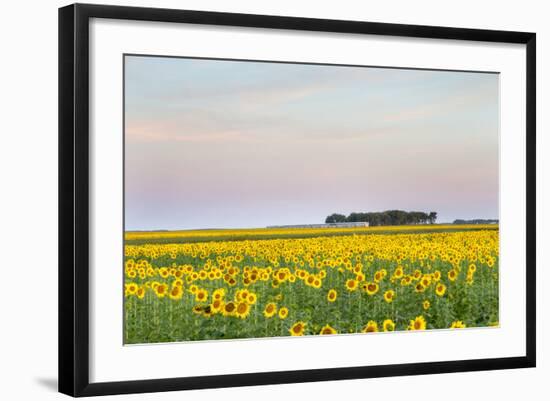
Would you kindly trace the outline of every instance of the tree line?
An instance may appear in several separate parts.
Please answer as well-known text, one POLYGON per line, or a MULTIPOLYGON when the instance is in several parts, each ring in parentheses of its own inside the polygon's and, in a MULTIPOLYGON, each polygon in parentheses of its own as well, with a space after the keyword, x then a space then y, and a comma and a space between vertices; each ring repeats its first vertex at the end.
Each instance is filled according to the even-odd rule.
POLYGON ((437 218, 437 212, 429 212, 429 213, 414 211, 409 212, 400 210, 388 210, 381 212, 354 212, 346 216, 342 214, 335 213, 330 215, 325 219, 325 223, 363 222, 368 222, 370 226, 400 225, 419 224, 434 224, 437 218))
POLYGON ((467 220, 461 219, 457 219, 453 221, 453 224, 496 224, 500 223, 498 219, 475 219, 467 220))

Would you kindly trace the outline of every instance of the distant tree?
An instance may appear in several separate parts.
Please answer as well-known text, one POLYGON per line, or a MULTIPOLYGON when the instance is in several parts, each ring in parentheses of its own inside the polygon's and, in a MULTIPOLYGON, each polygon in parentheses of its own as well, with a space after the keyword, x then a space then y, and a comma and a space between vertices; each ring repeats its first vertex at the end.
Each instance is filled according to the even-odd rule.
POLYGON ((341 214, 333 214, 327 217, 325 221, 326 223, 349 222, 368 222, 370 226, 395 225, 418 224, 434 224, 437 218, 437 212, 432 212, 428 213, 424 212, 414 211, 409 212, 401 210, 389 210, 381 212, 352 212, 347 217, 341 214))
POLYGON ((467 220, 461 219, 457 219, 453 221, 453 224, 496 224, 500 223, 498 219, 475 219, 467 220))
POLYGON ((341 214, 334 213, 326 218, 325 223, 337 223, 346 222, 346 216, 341 214))

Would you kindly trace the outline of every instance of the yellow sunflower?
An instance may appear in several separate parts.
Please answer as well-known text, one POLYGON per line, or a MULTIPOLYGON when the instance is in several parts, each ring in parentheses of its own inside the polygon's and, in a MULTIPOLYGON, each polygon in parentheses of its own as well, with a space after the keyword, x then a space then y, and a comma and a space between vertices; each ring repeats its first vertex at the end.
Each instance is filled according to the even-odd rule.
POLYGON ((246 299, 246 302, 251 305, 255 304, 257 300, 257 295, 254 293, 249 293, 246 299))
POLYGON ((195 300, 198 302, 206 302, 208 299, 208 292, 204 289, 198 289, 195 294, 195 300))
POLYGON ((379 291, 379 286, 377 283, 371 282, 366 284, 366 291, 369 296, 371 296, 375 294, 379 291))
POLYGON ((454 282, 457 279, 458 273, 455 269, 450 269, 452 270, 449 270, 448 274, 447 274, 450 281, 454 282))
POLYGON ((435 291, 437 295, 441 297, 445 294, 446 290, 446 286, 442 283, 438 283, 438 284, 435 291))
POLYGON ((425 330, 426 328, 426 322, 423 316, 417 316, 414 320, 410 320, 410 324, 408 327, 409 330, 425 330))
POLYGON ((335 289, 331 289, 330 291, 329 289, 327 296, 327 300, 330 302, 335 302, 337 298, 337 291, 335 289))
POLYGON ((386 332, 394 331, 395 329, 395 324, 391 319, 387 319, 383 321, 383 331, 386 332))
POLYGON ((244 319, 249 315, 250 311, 250 306, 248 303, 244 302, 240 302, 237 306, 235 311, 235 315, 240 318, 243 319, 244 319))
POLYGON ((348 279, 345 284, 347 290, 351 292, 355 291, 357 288, 358 283, 357 282, 355 279, 348 279))
POLYGON ((266 318, 270 318, 274 316, 277 312, 277 307, 275 303, 268 303, 265 307, 263 313, 266 318))
POLYGON ((400 266, 398 266, 394 271, 393 276, 397 279, 399 279, 403 277, 404 273, 403 268, 400 266))
POLYGON ((395 292, 392 290, 387 290, 384 294, 384 299, 387 303, 391 303, 395 298, 395 292))
POLYGON ((223 301, 220 299, 214 299, 211 304, 211 308, 214 313, 217 313, 221 311, 224 305, 223 301))
POLYGON ((169 295, 170 299, 174 300, 178 300, 182 299, 183 291, 182 287, 178 286, 173 286, 169 293, 169 295))
POLYGON ((291 336, 302 336, 304 333, 306 325, 307 324, 301 321, 300 321, 295 323, 294 323, 290 329, 289 330, 291 336))
POLYGON ((154 287, 155 294, 156 294, 158 298, 162 298, 166 295, 168 291, 168 287, 167 285, 163 283, 159 283, 158 285, 154 287))
POLYGON ((236 307, 235 303, 231 301, 231 302, 226 303, 223 305, 222 312, 223 316, 227 316, 226 317, 230 316, 234 316, 236 308, 236 307))
POLYGON ((453 321, 450 327, 450 328, 454 329, 458 328, 458 329, 462 328, 466 328, 466 324, 462 321, 458 320, 457 321, 453 321))
POLYGON ((136 283, 127 283, 129 284, 125 284, 125 294, 126 296, 131 295, 135 295, 139 287, 138 286, 136 283))
POLYGON ((415 286, 415 292, 420 293, 424 292, 426 288, 421 282, 418 282, 415 286))
POLYGON ((370 320, 367 324, 362 330, 363 333, 378 332, 378 326, 376 321, 370 320))
POLYGON ((136 293, 136 295, 139 299, 143 299, 145 295, 146 291, 146 288, 144 287, 139 287, 136 293))
POLYGON ((330 335, 337 334, 337 330, 327 324, 321 330, 319 334, 322 335, 330 335))
POLYGON ((212 297, 215 300, 222 300, 225 296, 225 294, 226 292, 224 288, 218 288, 213 292, 212 297))

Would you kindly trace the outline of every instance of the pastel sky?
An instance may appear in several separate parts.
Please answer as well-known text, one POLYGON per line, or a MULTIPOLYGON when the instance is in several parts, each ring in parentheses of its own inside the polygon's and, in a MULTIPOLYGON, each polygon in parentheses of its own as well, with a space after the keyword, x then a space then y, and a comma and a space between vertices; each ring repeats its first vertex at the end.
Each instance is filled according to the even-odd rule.
POLYGON ((498 218, 499 166, 499 74, 378 68, 153 57, 125 56, 125 223, 128 230, 251 227, 322 222, 328 214, 395 209, 438 212, 438 222, 448 222, 458 218, 498 218))

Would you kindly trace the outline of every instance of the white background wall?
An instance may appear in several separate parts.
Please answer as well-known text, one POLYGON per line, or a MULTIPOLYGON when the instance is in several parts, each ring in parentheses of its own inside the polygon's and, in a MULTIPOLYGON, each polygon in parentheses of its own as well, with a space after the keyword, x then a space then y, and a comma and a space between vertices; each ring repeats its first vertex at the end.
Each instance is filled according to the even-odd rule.
MULTIPOLYGON (((56 393, 57 357, 57 8, 69 3, 55 0, 29 1, 4 2, 1 14, 0 98, 2 102, 0 146, 0 299, 0 397, 4 399, 48 400, 65 397, 56 393)), ((543 208, 550 195, 550 161, 544 160, 550 144, 545 136, 549 122, 543 112, 549 108, 550 83, 545 73, 550 55, 550 26, 545 1, 528 0, 508 2, 463 0, 454 2, 409 0, 377 2, 342 0, 336 1, 279 0, 275 1, 240 0, 123 1, 108 0, 111 4, 164 7, 296 16, 526 31, 535 31, 537 35, 538 191, 538 367, 534 369, 376 379, 188 392, 125 396, 125 399, 142 399, 163 400, 200 397, 204 400, 262 399, 273 400, 307 398, 319 400, 345 397, 426 400, 434 399, 461 400, 465 398, 524 399, 528 396, 543 399, 550 394, 547 383, 550 372, 544 314, 550 306, 549 298, 544 292, 550 277, 545 267, 545 259, 550 257, 548 244, 550 216, 543 208)))

